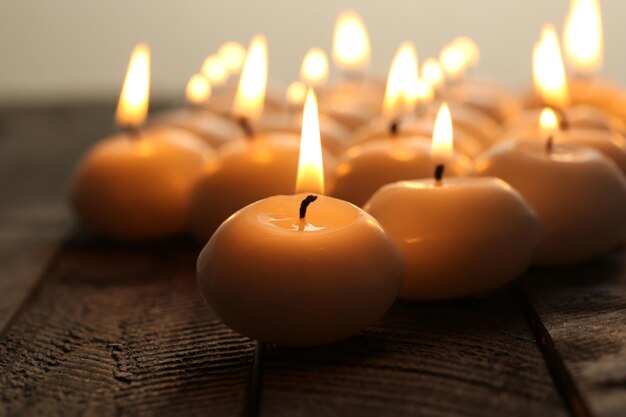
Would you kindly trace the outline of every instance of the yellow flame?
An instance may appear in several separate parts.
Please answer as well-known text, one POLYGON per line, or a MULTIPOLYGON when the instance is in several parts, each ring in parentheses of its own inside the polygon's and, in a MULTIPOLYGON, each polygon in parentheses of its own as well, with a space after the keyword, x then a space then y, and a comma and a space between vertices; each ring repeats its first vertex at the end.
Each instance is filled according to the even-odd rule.
POLYGON ((462 50, 454 44, 450 43, 442 48, 439 55, 439 61, 444 72, 447 77, 453 79, 457 78, 463 75, 466 69, 466 65, 467 65, 465 56, 462 50))
POLYGON ((150 80, 150 50, 147 44, 140 43, 133 49, 116 111, 116 120, 119 126, 126 128, 136 128, 143 124, 147 116, 149 100, 150 80))
POLYGON ((562 59, 558 38, 554 26, 546 24, 543 28, 540 40, 535 46, 533 54, 533 75, 535 88, 542 98, 545 103, 553 107, 561 108, 569 105, 569 95, 567 87, 567 81, 562 59))
POLYGON ((293 81, 288 87, 286 91, 286 98, 289 104, 293 106, 299 106, 303 104, 307 93, 307 89, 304 83, 297 81, 293 81))
POLYGON ((234 116, 248 119, 250 121, 254 121, 262 114, 264 104, 267 82, 268 71, 267 52, 267 43, 266 38, 262 35, 256 35, 252 40, 249 46, 241 77, 239 83, 233 106, 233 112, 234 116))
POLYGON ((363 71, 369 65, 371 57, 371 53, 369 36, 366 28, 361 18, 356 12, 350 11, 344 11, 338 17, 335 24, 333 42, 333 58, 336 65, 340 68, 347 71, 363 71))
POLYGON ((453 47, 458 49, 463 56, 464 60, 464 68, 472 67, 477 65, 480 59, 480 51, 478 46, 471 38, 464 36, 455 38, 451 43, 453 47))
POLYGON ((246 52, 244 46, 237 42, 229 41, 220 46, 217 53, 220 58, 224 63, 226 67, 231 74, 236 74, 240 73, 244 63, 246 52))
POLYGON ((207 79, 203 74, 194 74, 188 81, 186 88, 186 98, 189 103, 195 105, 201 105, 207 102, 210 97, 212 93, 212 89, 211 85, 207 79))
POLYGON ((302 130, 297 178, 296 193, 311 193, 324 194, 324 178, 322 152, 320 136, 319 120, 316 95, 310 87, 307 94, 303 113, 302 130))
POLYGON ((321 48, 312 48, 306 53, 301 66, 300 77, 303 82, 309 85, 317 87, 322 86, 327 81, 329 74, 329 65, 326 53, 321 48))
POLYGON ((421 72, 421 77, 427 82, 434 88, 438 88, 442 86, 444 82, 444 75, 443 70, 441 66, 437 60, 431 57, 426 59, 422 65, 421 72))
POLYGON ((539 124, 542 132, 549 134, 553 133, 557 131, 559 126, 559 121, 557 116, 555 112, 550 108, 546 108, 548 107, 542 109, 539 120, 539 124))
POLYGON ((417 55, 414 45, 410 42, 404 42, 399 48, 395 55, 390 68, 388 76, 383 105, 383 113, 388 119, 393 120, 402 114, 413 111, 418 97, 417 93, 418 85, 418 70, 417 55))
POLYGON ((219 86, 224 84, 227 80, 229 75, 229 71, 224 61, 217 55, 211 55, 206 58, 202 65, 201 71, 213 86, 219 86))
POLYGON ((431 150, 431 159, 437 163, 446 163, 451 160, 453 153, 453 128, 450 110, 448 104, 444 102, 439 109, 434 126, 431 150))
POLYGON ((570 65, 577 71, 588 74, 592 74, 602 67, 603 61, 604 47, 602 17, 599 0, 571 0, 568 15, 564 27, 563 38, 565 57, 570 65))
POLYGON ((434 95, 434 90, 431 84, 424 80, 418 77, 415 90, 415 96, 417 101, 423 103, 429 103, 433 101, 434 95))

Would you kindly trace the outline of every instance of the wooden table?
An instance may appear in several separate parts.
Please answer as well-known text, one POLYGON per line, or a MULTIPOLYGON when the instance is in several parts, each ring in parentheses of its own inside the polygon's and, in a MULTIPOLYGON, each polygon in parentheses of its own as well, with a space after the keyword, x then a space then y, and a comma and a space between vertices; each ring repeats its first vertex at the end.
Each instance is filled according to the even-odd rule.
POLYGON ((381 322, 352 338, 332 345, 300 350, 268 346, 260 350, 255 342, 235 333, 223 325, 201 299, 195 283, 194 264, 200 246, 185 238, 143 246, 114 245, 79 232, 66 206, 67 182, 77 160, 90 144, 112 130, 113 105, 94 105, 0 110, 0 416, 64 416, 87 415, 237 416, 243 414, 267 416, 617 416, 626 416, 626 251, 620 250, 595 263, 567 269, 533 271, 516 284, 488 297, 436 303, 397 303, 381 322))

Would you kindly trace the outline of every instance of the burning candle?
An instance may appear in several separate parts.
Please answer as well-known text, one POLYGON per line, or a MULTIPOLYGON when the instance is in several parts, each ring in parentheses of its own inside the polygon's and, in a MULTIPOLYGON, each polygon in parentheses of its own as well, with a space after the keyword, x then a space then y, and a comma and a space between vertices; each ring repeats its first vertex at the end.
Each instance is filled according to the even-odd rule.
POLYGON ((244 46, 237 42, 229 41, 220 46, 217 54, 224 63, 230 75, 239 75, 242 69, 245 60, 246 52, 244 46))
MULTIPOLYGON (((290 193, 295 183, 298 163, 299 147, 298 135, 290 132, 258 132, 256 122, 263 112, 264 95, 267 76, 267 53, 264 37, 257 36, 252 42, 247 55, 233 108, 234 119, 238 119, 247 135, 243 138, 232 141, 220 148, 217 162, 208 164, 193 193, 190 214, 192 232, 203 242, 206 242, 220 224, 236 211, 249 204, 270 196, 290 193)), ((328 170, 334 168, 332 158, 327 157, 328 170)))
POLYGON ((325 52, 320 48, 311 48, 306 54, 301 65, 300 76, 302 82, 314 87, 320 87, 324 85, 328 79, 329 73, 329 68, 328 59, 325 52))
POLYGON ((476 160, 473 173, 479 176, 493 176, 501 178, 521 193, 537 212, 542 222, 542 237, 534 260, 534 264, 551 266, 581 262, 597 257, 621 242, 626 235, 626 178, 614 163, 592 148, 562 143, 561 134, 557 129, 555 114, 545 113, 542 119, 545 128, 543 135, 533 137, 527 136, 501 143, 493 147, 476 160))
POLYGON ((296 195, 272 196, 241 209, 222 224, 201 252, 197 265, 199 286, 205 298, 219 317, 229 326, 244 335, 264 342, 285 345, 314 345, 336 341, 354 334, 380 318, 394 301, 401 284, 402 264, 399 252, 373 217, 349 203, 323 195, 324 185, 316 106, 313 93, 309 92, 305 107, 296 191, 296 195), (255 262, 242 262, 241 254, 255 262))
POLYGON ((103 140, 90 150, 81 163, 74 177, 72 188, 72 201, 77 214, 90 229, 103 236, 116 239, 129 240, 156 239, 183 232, 187 226, 187 215, 192 187, 200 176, 204 165, 214 159, 213 150, 194 136, 180 129, 168 127, 155 127, 143 130, 138 130, 147 116, 150 73, 150 53, 147 45, 141 44, 135 47, 131 58, 116 114, 118 125, 124 129, 123 133, 103 140))
POLYGON ((186 98, 188 104, 186 108, 168 111, 154 118, 150 123, 154 125, 168 125, 187 130, 198 136, 214 148, 219 148, 225 143, 234 139, 242 135, 242 131, 241 127, 230 119, 226 118, 208 110, 207 104, 212 93, 212 88, 210 83, 204 75, 200 73, 192 76, 188 81, 185 92, 186 98))
MULTIPOLYGON (((351 148, 336 170, 335 179, 332 195, 338 198, 349 201, 356 205, 362 206, 379 188, 387 184, 403 180, 426 178, 430 176, 434 169, 433 155, 426 138, 422 137, 392 137, 387 140, 371 141, 351 148)), ((440 109, 435 126, 433 138, 433 144, 444 139, 435 135, 444 136, 446 140, 452 141, 453 131, 449 108, 444 103, 440 109)), ((448 164, 449 173, 454 176, 463 175, 471 165, 470 160, 463 156, 454 154, 448 164)))
POLYGON ((431 156, 434 167, 434 179, 403 181, 387 185, 378 190, 366 204, 365 209, 377 219, 399 247, 404 256, 405 274, 400 297, 408 299, 448 299, 483 293, 499 287, 519 276, 529 265, 539 239, 540 227, 537 217, 531 208, 519 194, 503 181, 493 178, 443 178, 449 167, 453 149, 450 123, 438 124, 433 139, 433 152, 431 156))

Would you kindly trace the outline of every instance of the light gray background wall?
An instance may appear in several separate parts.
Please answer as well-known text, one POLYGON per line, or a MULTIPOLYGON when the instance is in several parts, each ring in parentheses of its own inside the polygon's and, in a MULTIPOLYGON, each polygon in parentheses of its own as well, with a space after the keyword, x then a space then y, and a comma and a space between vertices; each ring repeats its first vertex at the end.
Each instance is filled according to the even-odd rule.
MULTIPOLYGON (((512 85, 524 83, 529 79, 531 50, 543 23, 554 22, 561 28, 569 0, 309 0, 170 0, 0 0, 0 102, 26 102, 61 101, 82 98, 116 97, 119 90, 131 48, 139 40, 150 42, 153 52, 153 93, 158 96, 180 96, 187 77, 197 69, 205 56, 212 52, 224 41, 232 39, 245 43, 258 31, 267 34, 270 48, 270 76, 287 82, 296 78, 302 56, 308 47, 317 46, 330 50, 334 19, 341 10, 351 8, 360 13, 369 29, 373 48, 372 66, 381 72, 385 71, 396 48, 406 38, 416 43, 421 58, 437 52, 440 46, 457 35, 464 34, 473 37, 481 47, 482 55, 479 71, 512 85)), ((626 81, 626 0, 603 0, 606 48, 604 73, 622 82, 626 81)))

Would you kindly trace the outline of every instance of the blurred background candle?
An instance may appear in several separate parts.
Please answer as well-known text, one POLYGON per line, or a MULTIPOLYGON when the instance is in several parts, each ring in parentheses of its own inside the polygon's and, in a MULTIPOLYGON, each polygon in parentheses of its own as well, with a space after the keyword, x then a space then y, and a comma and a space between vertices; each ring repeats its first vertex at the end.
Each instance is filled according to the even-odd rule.
POLYGON ((264 342, 285 345, 313 345, 331 342, 350 336, 380 318, 395 300, 401 284, 402 262, 397 249, 374 218, 347 202, 325 196, 320 139, 317 121, 317 110, 314 93, 309 92, 305 106, 296 190, 297 195, 277 195, 254 203, 241 209, 222 224, 201 252, 197 265, 199 286, 205 298, 220 318, 228 325, 244 335, 264 342), (242 257, 256 261, 242 263, 242 257))
POLYGON ((451 125, 449 120, 445 123, 438 123, 433 140, 431 179, 396 182, 385 186, 378 190, 366 204, 364 208, 377 219, 400 248, 404 258, 405 274, 400 297, 408 299, 448 299, 483 293, 494 289, 520 276, 530 263, 539 239, 539 222, 534 212, 521 196, 503 181, 493 178, 444 178, 452 157, 452 144, 451 125))
POLYGON ((78 215, 88 228, 102 236, 125 240, 140 240, 161 238, 184 232, 187 227, 187 217, 191 192, 205 165, 215 158, 211 148, 199 139, 183 130, 164 126, 140 129, 147 115, 150 78, 150 51, 146 45, 138 44, 133 51, 122 90, 116 114, 117 123, 125 132, 105 139, 92 148, 84 158, 74 176, 72 188, 72 203, 78 215))

